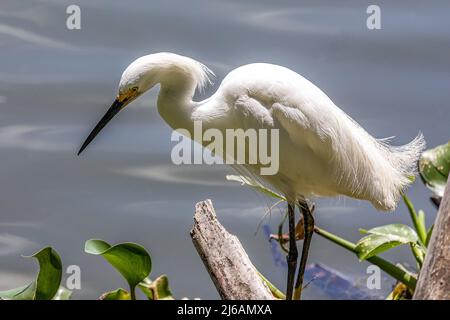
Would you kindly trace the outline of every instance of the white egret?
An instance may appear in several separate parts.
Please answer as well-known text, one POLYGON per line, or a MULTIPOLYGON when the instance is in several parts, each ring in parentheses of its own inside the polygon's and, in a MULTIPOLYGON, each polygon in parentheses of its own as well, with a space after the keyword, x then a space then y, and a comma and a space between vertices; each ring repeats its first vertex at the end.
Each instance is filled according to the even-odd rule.
POLYGON ((343 195, 371 202, 375 208, 385 211, 394 210, 405 187, 411 182, 410 176, 415 174, 416 161, 425 144, 421 134, 408 144, 400 147, 392 147, 384 140, 375 139, 330 100, 328 96, 308 80, 293 71, 277 65, 259 63, 242 66, 232 71, 225 77, 217 91, 208 99, 198 102, 192 100, 196 89, 202 88, 211 81, 209 77, 212 73, 206 66, 190 58, 170 53, 158 53, 141 57, 130 64, 122 74, 117 97, 110 108, 89 135, 80 149, 79 155, 110 120, 129 103, 156 85, 160 85, 157 106, 160 115, 174 129, 184 128, 192 132, 194 121, 201 121, 204 129, 213 128, 223 131, 228 128, 255 129, 279 129, 279 169, 277 174, 269 176, 259 176, 259 165, 240 164, 238 168, 268 184, 284 194, 288 201, 289 237, 287 299, 291 299, 294 292, 294 281, 298 255, 295 240, 295 206, 298 205, 303 216, 305 233, 302 254, 295 289, 295 297, 299 299, 314 223, 311 211, 305 199, 311 196, 332 196, 343 195))

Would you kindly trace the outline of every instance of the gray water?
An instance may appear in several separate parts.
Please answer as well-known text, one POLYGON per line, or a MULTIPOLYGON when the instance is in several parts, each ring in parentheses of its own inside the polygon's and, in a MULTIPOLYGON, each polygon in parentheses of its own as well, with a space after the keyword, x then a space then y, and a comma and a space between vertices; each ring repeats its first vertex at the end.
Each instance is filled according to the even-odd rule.
MULTIPOLYGON (((216 74, 216 87, 227 73, 237 66, 253 62, 267 62, 284 65, 298 72, 319 86, 345 111, 376 137, 396 136, 394 144, 404 144, 422 131, 430 147, 449 140, 450 26, 450 3, 442 1, 376 1, 381 7, 382 30, 367 30, 366 23, 368 1, 316 1, 308 3, 301 1, 215 1, 211 0, 117 1, 75 1, 81 8, 81 30, 66 30, 66 7, 74 1, 50 0, 29 1, 1 0, 0 12, 0 290, 26 284, 36 273, 36 262, 20 257, 50 244, 61 254, 64 265, 79 264, 82 274, 82 290, 74 291, 74 298, 97 298, 100 293, 126 285, 117 273, 99 257, 83 253, 84 240, 100 237, 111 243, 131 241, 144 245, 153 257, 153 276, 168 274, 175 297, 218 298, 217 294, 190 240, 194 203, 207 198, 212 198, 220 219, 227 229, 238 236, 256 267, 282 289, 285 285, 286 270, 275 265, 264 232, 255 233, 257 225, 271 201, 244 187, 225 181, 224 175, 233 172, 222 166, 174 166, 170 162, 171 131, 154 110, 156 91, 147 94, 119 115, 101 134, 81 158, 74 155, 82 141, 113 100, 122 70, 135 58, 148 53, 167 51, 190 56, 208 65, 216 74)), ((404 204, 393 214, 378 213, 367 203, 346 198, 317 200, 316 220, 319 226, 353 241, 361 237, 357 230, 395 222, 410 223, 404 204)), ((365 287, 367 263, 360 263, 355 256, 315 235, 309 261, 325 264, 365 287)), ((426 211, 428 224, 434 220, 435 210, 428 201, 429 192, 418 179, 408 192, 416 206, 426 211)), ((392 261, 414 264, 406 247, 382 255, 392 261)), ((305 298, 327 298, 312 285, 304 293, 305 298)), ((382 296, 389 291, 392 281, 386 277, 381 289, 372 293, 382 296)), ((265 222, 276 228, 281 214, 276 211, 265 222)), ((198 99, 209 95, 215 89, 211 88, 198 99)))

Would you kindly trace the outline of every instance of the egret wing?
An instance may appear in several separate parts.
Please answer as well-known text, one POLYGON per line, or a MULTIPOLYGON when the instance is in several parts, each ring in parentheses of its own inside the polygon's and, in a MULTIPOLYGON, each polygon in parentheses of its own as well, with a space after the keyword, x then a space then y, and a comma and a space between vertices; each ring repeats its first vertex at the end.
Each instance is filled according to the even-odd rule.
POLYGON ((286 131, 293 144, 303 147, 307 147, 316 154, 328 157, 332 155, 333 151, 332 141, 331 137, 334 131, 332 126, 330 126, 330 122, 333 123, 333 117, 328 115, 328 125, 321 125, 324 120, 324 116, 316 113, 313 118, 311 115, 311 110, 308 106, 305 111, 298 107, 290 107, 276 102, 272 107, 273 118, 277 120, 282 129, 286 131))

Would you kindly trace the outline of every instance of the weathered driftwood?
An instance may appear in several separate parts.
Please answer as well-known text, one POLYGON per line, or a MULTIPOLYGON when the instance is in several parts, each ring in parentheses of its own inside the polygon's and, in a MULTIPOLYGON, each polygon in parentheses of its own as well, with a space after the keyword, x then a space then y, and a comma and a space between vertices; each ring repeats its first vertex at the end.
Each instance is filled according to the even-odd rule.
POLYGON ((231 300, 240 299, 246 300, 261 299, 265 300, 274 298, 269 289, 261 279, 237 237, 227 232, 217 219, 211 200, 206 200, 196 204, 194 219, 194 226, 191 232, 191 238, 222 299, 227 299, 231 300))
POLYGON ((420 274, 413 299, 430 299, 435 300, 446 299, 450 299, 450 184, 447 184, 446 190, 444 194, 436 220, 433 232, 422 269, 420 274))

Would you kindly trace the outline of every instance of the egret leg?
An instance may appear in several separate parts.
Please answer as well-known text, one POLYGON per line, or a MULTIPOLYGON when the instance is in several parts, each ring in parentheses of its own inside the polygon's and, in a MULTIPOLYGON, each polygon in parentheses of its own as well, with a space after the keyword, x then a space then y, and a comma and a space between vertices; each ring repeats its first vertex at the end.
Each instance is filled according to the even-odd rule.
POLYGON ((288 270, 287 285, 286 296, 286 300, 292 300, 294 285, 296 268, 297 264, 298 254, 296 242, 295 227, 295 204, 288 204, 288 213, 289 235, 289 251, 287 257, 288 270))
POLYGON ((299 270, 296 282, 295 287, 294 299, 301 299, 301 295, 303 287, 303 282, 306 265, 311 241, 314 230, 314 219, 312 213, 312 211, 306 201, 300 201, 299 204, 300 210, 303 216, 304 224, 304 232, 305 232, 304 236, 302 252, 299 268, 299 270))

